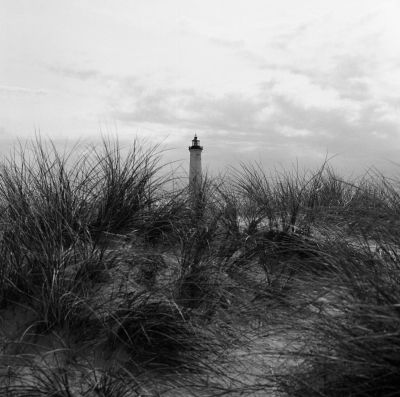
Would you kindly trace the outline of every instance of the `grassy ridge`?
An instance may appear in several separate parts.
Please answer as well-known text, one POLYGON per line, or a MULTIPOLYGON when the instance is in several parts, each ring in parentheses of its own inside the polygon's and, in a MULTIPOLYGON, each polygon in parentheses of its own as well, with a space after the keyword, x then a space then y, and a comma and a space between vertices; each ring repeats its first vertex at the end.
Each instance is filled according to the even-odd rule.
POLYGON ((38 139, 4 161, 0 173, 1 232, 0 249, 0 307, 1 320, 0 391, 2 395, 19 396, 261 395, 318 396, 395 396, 399 387, 400 335, 399 326, 400 282, 398 223, 400 204, 398 183, 374 172, 350 181, 341 179, 327 163, 315 171, 285 170, 268 174, 258 165, 242 165, 223 178, 205 177, 198 202, 193 203, 185 183, 164 170, 157 147, 145 149, 137 142, 125 149, 107 138, 99 148, 75 148, 70 152, 59 152, 53 144, 38 139))

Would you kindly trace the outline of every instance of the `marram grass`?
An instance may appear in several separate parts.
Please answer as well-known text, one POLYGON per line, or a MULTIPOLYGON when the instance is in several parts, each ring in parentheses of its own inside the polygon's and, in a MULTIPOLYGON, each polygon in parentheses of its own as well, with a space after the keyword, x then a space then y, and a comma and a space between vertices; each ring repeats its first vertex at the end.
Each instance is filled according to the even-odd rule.
POLYGON ((327 162, 315 170, 290 169, 267 172, 256 164, 243 164, 221 177, 205 177, 199 198, 195 203, 184 182, 163 167, 162 154, 157 147, 145 147, 138 141, 126 149, 107 137, 99 147, 75 147, 70 151, 59 151, 54 144, 39 138, 4 160, 0 172, 1 233, 0 246, 0 394, 7 396, 223 396, 397 396, 400 391, 400 303, 399 226, 400 204, 398 182, 374 171, 349 181, 339 177, 327 162))

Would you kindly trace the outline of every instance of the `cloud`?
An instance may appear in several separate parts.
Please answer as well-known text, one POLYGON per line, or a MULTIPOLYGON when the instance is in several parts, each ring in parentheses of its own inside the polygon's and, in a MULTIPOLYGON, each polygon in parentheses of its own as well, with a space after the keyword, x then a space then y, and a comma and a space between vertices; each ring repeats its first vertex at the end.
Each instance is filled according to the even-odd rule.
MULTIPOLYGON (((337 109, 326 110, 322 108, 302 106, 287 99, 275 97, 274 102, 277 110, 274 115, 273 120, 277 132, 283 130, 278 126, 299 130, 312 131, 306 136, 300 139, 309 146, 336 152, 345 152, 351 155, 356 156, 362 153, 374 153, 383 155, 390 152, 395 147, 400 148, 399 134, 400 130, 398 122, 385 120, 385 112, 379 103, 369 103, 362 107, 355 119, 349 119, 343 110, 337 109)), ((299 141, 299 137, 293 137, 293 142, 299 141)))
POLYGON ((256 129, 257 119, 257 114, 262 111, 266 104, 263 100, 258 100, 239 93, 234 92, 219 96, 198 92, 192 89, 151 89, 138 85, 132 85, 128 91, 113 104, 113 116, 117 119, 129 123, 135 123, 142 122, 158 124, 166 124, 181 128, 206 128, 218 131, 233 131, 237 133, 243 133, 247 131, 256 129))
POLYGON ((119 121, 125 130, 176 131, 176 134, 194 130, 213 139, 215 148, 229 144, 235 153, 254 153, 259 149, 277 157, 292 154, 307 153, 346 152, 350 157, 368 152, 387 153, 394 148, 399 149, 399 91, 396 86, 400 76, 393 63, 396 53, 393 37, 391 46, 382 46, 383 36, 379 31, 378 17, 369 6, 348 9, 347 3, 327 6, 315 1, 312 6, 267 8, 250 9, 251 17, 246 14, 248 8, 244 7, 230 20, 225 12, 215 18, 204 8, 204 14, 180 12, 181 16, 165 17, 166 26, 147 25, 145 17, 140 29, 130 30, 131 24, 123 25, 119 35, 98 48, 98 56, 90 58, 88 50, 86 59, 76 59, 76 63, 53 63, 61 67, 50 67, 52 80, 62 78, 70 96, 79 94, 83 109, 92 108, 93 114, 119 121), (383 53, 392 47, 393 54, 383 53), (112 57, 108 48, 115 50, 112 57))
POLYGON ((244 48, 244 41, 242 40, 231 40, 223 38, 213 37, 208 37, 208 41, 212 44, 213 44, 219 47, 231 49, 235 50, 239 50, 244 48))
POLYGON ((280 33, 275 34, 269 41, 272 47, 276 48, 280 50, 287 50, 291 44, 295 41, 300 39, 310 31, 315 24, 315 19, 310 20, 302 23, 289 26, 283 26, 280 33))
MULTIPOLYGON (((121 82, 119 94, 115 98, 112 108, 112 117, 127 125, 159 125, 168 126, 171 131, 197 131, 212 138, 214 148, 222 148, 229 142, 231 153, 250 156, 250 152, 256 153, 260 149, 277 159, 285 153, 289 153, 293 156, 314 156, 319 159, 325 155, 327 151, 331 154, 344 153, 350 158, 362 155, 392 156, 394 148, 400 149, 400 120, 393 117, 393 111, 397 105, 369 95, 368 80, 361 73, 359 79, 368 86, 358 95, 346 95, 346 88, 342 86, 327 85, 321 86, 306 75, 279 72, 282 78, 267 81, 259 86, 258 95, 249 95, 243 92, 229 92, 218 96, 194 89, 152 88, 132 78, 129 84, 121 82)), ((348 79, 352 80, 356 78, 349 72, 348 79)), ((331 75, 333 82, 335 76, 331 75)))
POLYGON ((292 127, 292 126, 285 125, 281 128, 281 132, 280 132, 283 136, 291 138, 296 137, 305 137, 309 136, 313 134, 310 130, 292 127))
POLYGON ((27 95, 40 96, 49 94, 49 91, 44 89, 38 88, 39 89, 33 88, 22 87, 16 86, 6 86, 2 85, 4 86, 0 86, 0 95, 3 94, 8 95, 12 94, 13 95, 23 95, 23 96, 27 95))
POLYGON ((92 69, 75 68, 67 67, 57 67, 51 66, 47 68, 52 72, 62 76, 65 77, 86 81, 92 79, 98 79, 96 78, 104 77, 100 71, 92 69))

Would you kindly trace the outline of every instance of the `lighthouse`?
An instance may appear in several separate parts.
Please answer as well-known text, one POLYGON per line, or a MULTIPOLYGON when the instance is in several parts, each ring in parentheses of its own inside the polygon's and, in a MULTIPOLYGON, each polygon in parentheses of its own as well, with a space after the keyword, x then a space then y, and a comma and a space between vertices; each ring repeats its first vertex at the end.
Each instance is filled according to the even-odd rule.
POLYGON ((197 135, 195 135, 191 146, 189 146, 190 158, 189 181, 189 188, 195 199, 198 198, 201 190, 202 182, 202 174, 201 155, 203 148, 200 144, 200 142, 197 137, 197 135))

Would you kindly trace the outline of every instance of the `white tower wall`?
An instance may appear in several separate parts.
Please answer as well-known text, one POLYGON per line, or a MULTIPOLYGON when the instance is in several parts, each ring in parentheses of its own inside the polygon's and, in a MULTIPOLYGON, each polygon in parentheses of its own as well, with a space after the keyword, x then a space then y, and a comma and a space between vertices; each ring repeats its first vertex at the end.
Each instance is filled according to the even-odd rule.
POLYGON ((189 188, 194 197, 195 201, 198 198, 201 191, 202 183, 202 171, 201 154, 203 149, 200 145, 200 141, 198 140, 196 134, 193 140, 192 139, 192 144, 189 148, 190 156, 189 181, 189 188))
POLYGON ((201 153, 201 149, 190 149, 190 161, 189 180, 189 184, 190 188, 194 193, 198 193, 200 191, 202 182, 202 174, 201 153))

